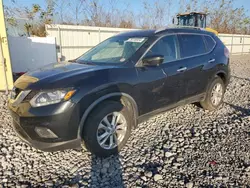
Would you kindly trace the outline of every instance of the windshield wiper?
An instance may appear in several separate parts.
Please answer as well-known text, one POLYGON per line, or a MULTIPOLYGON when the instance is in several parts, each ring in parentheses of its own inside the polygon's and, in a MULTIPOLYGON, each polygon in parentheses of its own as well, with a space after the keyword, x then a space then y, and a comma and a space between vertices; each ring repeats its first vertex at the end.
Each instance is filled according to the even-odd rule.
POLYGON ((78 63, 81 64, 94 65, 95 65, 95 64, 91 62, 87 62, 82 60, 72 59, 74 60, 68 60, 68 62, 78 63))
POLYGON ((76 59, 71 59, 73 60, 68 60, 68 62, 76 62, 76 59))
POLYGON ((93 63, 93 62, 81 60, 73 59, 75 60, 71 60, 72 62, 81 64, 92 65, 97 65, 93 63))
POLYGON ((82 61, 84 62, 80 62, 78 63, 90 65, 96 65, 94 63, 90 62, 86 62, 82 61))

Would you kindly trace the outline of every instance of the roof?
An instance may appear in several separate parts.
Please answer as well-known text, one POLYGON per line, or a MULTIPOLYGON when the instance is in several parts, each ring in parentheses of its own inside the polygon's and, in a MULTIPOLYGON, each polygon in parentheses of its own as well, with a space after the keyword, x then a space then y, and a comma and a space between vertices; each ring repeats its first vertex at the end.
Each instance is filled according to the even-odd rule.
POLYGON ((178 15, 176 16, 186 16, 192 14, 199 14, 206 15, 209 13, 201 12, 187 12, 183 13, 176 14, 178 15))
POLYGON ((120 33, 117 35, 116 36, 136 37, 143 37, 158 36, 163 35, 167 33, 204 33, 208 34, 211 32, 209 32, 204 29, 196 27, 166 27, 161 29, 155 30, 139 30, 127 32, 120 33))
POLYGON ((167 33, 194 33, 211 34, 211 33, 202 28, 194 27, 171 27, 173 28, 168 28, 164 30, 159 31, 155 34, 159 35, 163 34, 163 35, 167 33))
POLYGON ((119 34, 115 36, 121 36, 136 37, 147 37, 155 35, 155 31, 157 30, 136 30, 132 31, 119 33, 119 34))

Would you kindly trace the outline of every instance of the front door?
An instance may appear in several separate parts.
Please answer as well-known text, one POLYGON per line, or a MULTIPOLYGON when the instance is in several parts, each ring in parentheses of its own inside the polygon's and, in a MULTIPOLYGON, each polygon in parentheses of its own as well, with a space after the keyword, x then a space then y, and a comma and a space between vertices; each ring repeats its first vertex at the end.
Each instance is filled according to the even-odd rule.
MULTIPOLYGON (((165 78, 166 76, 164 72, 160 66, 155 66, 153 67, 138 67, 137 69, 137 73, 139 82, 140 83, 135 86, 140 96, 141 100, 138 100, 142 103, 138 105, 141 105, 141 110, 140 114, 145 114, 153 111, 156 110, 161 107, 162 102, 161 102, 163 90, 165 86, 165 78)), ((171 98, 174 96, 168 96, 171 98)))
POLYGON ((177 36, 175 35, 167 35, 158 40, 153 46, 147 53, 144 57, 156 55, 160 55, 164 56, 164 60, 162 64, 158 66, 152 67, 143 67, 137 68, 138 76, 141 83, 139 87, 140 87, 141 96, 145 99, 142 101, 148 101, 142 104, 144 110, 143 114, 148 112, 162 108, 175 103, 179 101, 180 95, 185 89, 183 84, 182 73, 181 71, 177 71, 181 65, 181 62, 176 59, 178 59, 177 36))

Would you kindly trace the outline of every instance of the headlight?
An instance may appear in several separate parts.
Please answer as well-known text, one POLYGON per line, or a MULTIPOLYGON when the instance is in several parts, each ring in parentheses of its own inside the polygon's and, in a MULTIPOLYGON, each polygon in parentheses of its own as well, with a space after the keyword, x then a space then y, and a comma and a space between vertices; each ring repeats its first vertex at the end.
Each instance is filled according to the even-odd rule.
POLYGON ((75 90, 54 90, 52 91, 42 91, 35 95, 30 101, 31 106, 34 107, 44 106, 61 102, 61 101, 70 99, 71 97, 75 92, 75 90))

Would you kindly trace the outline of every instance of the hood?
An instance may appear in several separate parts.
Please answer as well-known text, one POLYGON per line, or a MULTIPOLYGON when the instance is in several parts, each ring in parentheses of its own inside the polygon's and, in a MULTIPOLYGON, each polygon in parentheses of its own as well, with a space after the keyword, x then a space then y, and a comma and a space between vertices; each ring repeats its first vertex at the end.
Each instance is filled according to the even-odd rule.
MULTIPOLYGON (((44 67, 42 67, 34 71, 28 72, 22 76, 18 79, 17 80, 14 85, 19 88, 22 89, 28 89, 26 88, 37 86, 42 88, 43 85, 53 84, 58 81, 62 81, 66 79, 67 78, 76 76, 80 74, 86 73, 93 72, 97 70, 106 69, 110 68, 110 66, 89 65, 76 63, 66 62, 62 62, 64 63, 56 63, 50 64, 44 67)), ((82 78, 85 76, 81 77, 82 78)))
POLYGON ((31 76, 40 80, 45 79, 49 77, 52 77, 56 75, 60 75, 71 74, 79 71, 80 69, 81 73, 83 71, 87 72, 86 71, 96 70, 97 68, 97 66, 92 65, 88 65, 76 63, 66 62, 62 62, 64 63, 56 63, 50 64, 44 67, 42 67, 34 71, 28 72, 27 75, 31 76))

